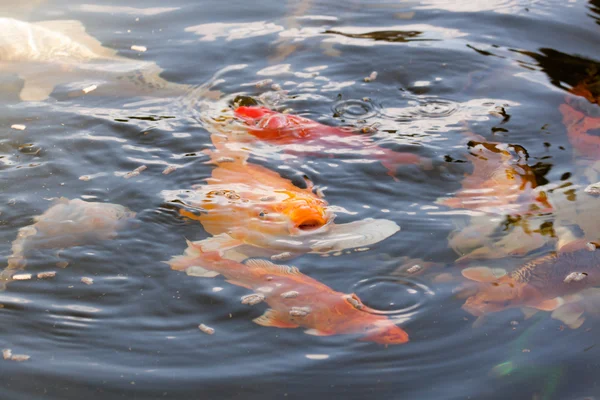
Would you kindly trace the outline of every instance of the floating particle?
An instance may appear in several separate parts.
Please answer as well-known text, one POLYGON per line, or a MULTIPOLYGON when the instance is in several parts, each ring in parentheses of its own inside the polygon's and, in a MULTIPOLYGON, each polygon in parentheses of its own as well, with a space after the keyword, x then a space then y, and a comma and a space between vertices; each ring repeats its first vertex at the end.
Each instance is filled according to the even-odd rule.
POLYGON ((260 302, 264 301, 265 297, 263 294, 255 293, 254 294, 250 294, 248 295, 242 296, 241 300, 242 304, 253 305, 259 304, 260 302))
POLYGON ((423 268, 421 265, 417 264, 416 264, 411 267, 407 269, 407 271, 409 274, 413 274, 421 271, 423 268))
POLYGON ((55 265, 60 268, 66 268, 69 264, 69 262, 65 261, 60 261, 55 264, 55 265))
POLYGON ((259 292, 265 293, 269 293, 273 291, 273 287, 265 286, 264 287, 260 287, 256 289, 259 292))
POLYGON ((12 355, 10 358, 10 360, 20 362, 26 361, 30 359, 30 357, 29 355, 19 354, 17 355, 12 355))
POLYGON ((281 297, 286 298, 295 298, 300 294, 296 291, 289 291, 284 293, 283 294, 282 292, 281 297))
POLYGON ((289 252, 285 252, 278 254, 270 256, 271 260, 277 261, 282 260, 286 260, 292 258, 292 254, 289 252))
POLYGON ((93 283, 93 279, 89 277, 82 277, 81 280, 81 282, 87 285, 92 285, 93 283))
POLYGON ((310 312, 312 310, 308 307, 291 307, 293 308, 289 311, 289 315, 293 317, 304 317, 308 315, 310 312))
POLYGON ((200 324, 198 327, 200 330, 201 331, 207 334, 211 335, 215 333, 215 329, 208 326, 204 324, 200 324))
POLYGON ((374 81, 377 77, 378 73, 375 71, 373 71, 369 76, 364 78, 365 83, 366 82, 369 82, 374 81))
POLYGON ((272 79, 266 79, 259 81, 254 85, 258 88, 262 88, 269 85, 273 83, 272 79))
POLYGON ((577 282, 581 281, 587 277, 587 273, 573 272, 565 276, 564 283, 577 282))
POLYGON ((56 272, 54 271, 50 271, 46 272, 41 272, 37 274, 37 278, 40 279, 45 279, 52 278, 56 276, 56 272))
POLYGON ((4 359, 10 359, 12 356, 12 350, 10 349, 3 349, 2 354, 4 359))
POLYGON ((123 176, 125 179, 129 179, 133 177, 137 176, 143 171, 148 168, 147 167, 146 165, 143 165, 139 167, 130 172, 127 173, 123 176))
POLYGON ((521 351, 524 353, 530 353, 531 351, 532 350, 526 348, 521 351))
POLYGON ((162 174, 167 175, 175 171, 178 167, 174 165, 168 165, 162 172, 162 174))
POLYGON ((597 196, 600 195, 600 182, 598 182, 587 186, 584 190, 585 192, 591 195, 597 196))
POLYGON ((515 320, 514 320, 509 323, 513 326, 515 326, 519 325, 519 322, 515 320))
POLYGON ((219 292, 223 290, 223 288, 221 287, 213 287, 212 290, 214 292, 219 292))
POLYGON ((83 94, 85 94, 89 93, 97 89, 97 85, 91 85, 81 90, 85 93, 83 94))
POLYGON ((13 275, 12 278, 14 280, 20 281, 21 280, 29 280, 32 278, 32 274, 15 274, 17 275, 13 275))
POLYGON ((145 52, 147 51, 147 47, 139 45, 133 45, 131 46, 131 50, 132 50, 140 52, 145 52))
POLYGON ((330 356, 326 354, 305 354, 305 356, 307 359, 316 360, 324 360, 329 358, 330 356))
POLYGON ((10 128, 17 130, 21 130, 21 131, 26 129, 26 126, 21 124, 14 124, 10 126, 12 127, 10 128))
POLYGON ((83 175, 78 178, 78 179, 84 181, 88 181, 92 179, 90 175, 83 175))

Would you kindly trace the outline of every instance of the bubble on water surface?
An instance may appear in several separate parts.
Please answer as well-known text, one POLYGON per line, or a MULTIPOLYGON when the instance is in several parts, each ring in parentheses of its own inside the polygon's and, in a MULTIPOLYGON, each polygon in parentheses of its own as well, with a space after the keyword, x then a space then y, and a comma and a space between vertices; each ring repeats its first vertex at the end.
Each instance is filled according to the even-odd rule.
POLYGON ((366 119, 374 116, 377 114, 377 110, 372 103, 360 100, 344 100, 338 102, 333 106, 333 110, 336 116, 348 119, 366 119))

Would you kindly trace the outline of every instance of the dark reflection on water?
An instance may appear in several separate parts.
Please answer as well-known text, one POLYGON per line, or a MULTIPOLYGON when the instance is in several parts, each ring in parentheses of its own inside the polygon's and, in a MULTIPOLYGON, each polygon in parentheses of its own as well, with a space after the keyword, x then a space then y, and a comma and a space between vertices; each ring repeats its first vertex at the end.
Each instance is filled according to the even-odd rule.
MULTIPOLYGON (((590 312, 581 328, 572 330, 543 311, 526 320, 517 308, 490 315, 474 329, 475 317, 462 310, 460 267, 448 240, 475 222, 475 213, 436 204, 436 199, 453 195, 473 168, 468 141, 509 144, 526 152, 526 166, 557 209, 549 213, 489 215, 476 221, 493 233, 483 239, 502 246, 525 226, 544 240, 528 253, 472 263, 510 269, 555 250, 553 240, 568 226, 580 237, 597 232, 598 200, 582 192, 587 184, 600 181, 597 160, 578 156, 577 142, 569 140, 561 112, 566 104, 588 116, 598 116, 598 2, 515 1, 390 3, 305 1, 287 2, 132 1, 122 5, 104 1, 3 1, 0 14, 32 21, 79 19, 88 33, 125 58, 153 62, 162 69, 161 80, 183 86, 153 98, 153 89, 117 85, 82 95, 80 90, 94 83, 78 76, 73 82, 59 82, 46 102, 19 102, 23 82, 17 72, 5 73, 0 64, 0 255, 7 259, 17 232, 50 206, 49 198, 64 197, 121 204, 136 212, 136 223, 106 241, 65 249, 58 256, 52 251, 32 251, 28 258, 28 272, 57 271, 55 279, 14 282, 0 296, 2 323, 0 348, 32 356, 27 362, 2 361, 2 399, 70 399, 295 398, 343 396, 350 398, 465 399, 582 399, 599 397, 596 334, 600 320, 590 312), (394 220, 403 230, 366 251, 327 257, 310 254, 288 261, 307 275, 345 293, 356 292, 366 305, 394 316, 412 340, 407 345, 386 347, 344 336, 314 337, 295 329, 264 328, 251 322, 265 311, 264 305, 244 306, 239 299, 250 292, 218 278, 202 279, 172 271, 162 261, 183 252, 186 240, 202 240, 208 236, 197 222, 183 220, 162 199, 159 193, 203 183, 213 168, 203 150, 212 147, 206 117, 230 113, 235 99, 287 110, 327 125, 363 127, 379 146, 433 159, 431 171, 408 165, 398 169, 395 182, 380 163, 358 163, 355 157, 297 157, 284 164, 276 152, 262 148, 251 160, 298 182, 304 174, 325 191, 327 202, 340 208, 336 221, 342 223, 370 217, 394 220), (406 257, 424 260, 422 272, 407 274, 406 257), (201 322, 216 329, 215 335, 205 335, 196 328, 201 322), (123 177, 144 164, 147 168, 129 179, 123 177), (93 277, 93 285, 81 283, 81 277, 93 277), (132 51, 131 46, 147 46, 146 52, 132 51), (65 269, 55 266, 62 260, 70 262, 65 269)), ((476 246, 484 235, 476 234, 463 246, 476 246)), ((136 75, 125 80, 137 87, 136 75)))

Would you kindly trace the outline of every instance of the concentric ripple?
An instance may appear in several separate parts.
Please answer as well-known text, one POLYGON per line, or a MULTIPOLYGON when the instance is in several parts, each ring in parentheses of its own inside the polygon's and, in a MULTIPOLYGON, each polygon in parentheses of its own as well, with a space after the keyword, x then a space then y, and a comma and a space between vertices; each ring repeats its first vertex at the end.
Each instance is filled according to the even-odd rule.
POLYGON ((453 101, 434 97, 425 96, 409 100, 407 106, 402 108, 392 107, 394 108, 386 108, 381 112, 385 117, 397 120, 412 120, 422 118, 445 118, 455 113, 459 108, 459 104, 453 101))
POLYGON ((381 276, 377 277, 364 279, 354 285, 353 290, 363 302, 366 305, 371 308, 373 313, 381 315, 385 315, 395 320, 405 320, 421 311, 435 294, 428 286, 412 278, 393 276, 381 276))
POLYGON ((375 106, 370 102, 364 101, 362 100, 350 99, 348 100, 343 100, 338 102, 333 105, 333 109, 335 116, 344 118, 349 119, 366 119, 375 116, 378 112, 375 106))

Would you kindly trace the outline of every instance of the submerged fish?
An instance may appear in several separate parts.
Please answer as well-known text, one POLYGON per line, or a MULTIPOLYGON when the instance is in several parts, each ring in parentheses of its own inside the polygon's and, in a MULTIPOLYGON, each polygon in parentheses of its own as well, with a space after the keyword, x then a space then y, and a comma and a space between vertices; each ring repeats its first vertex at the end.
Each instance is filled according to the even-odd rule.
POLYGON ((394 175, 399 165, 414 164, 430 167, 430 160, 424 159, 415 154, 395 151, 377 146, 371 137, 354 133, 349 129, 325 125, 302 117, 277 112, 264 107, 252 106, 253 107, 241 106, 234 110, 235 116, 244 121, 250 134, 263 141, 280 146, 288 153, 308 153, 302 146, 312 146, 316 149, 312 153, 329 155, 338 154, 342 151, 346 153, 370 156, 380 161, 388 170, 390 175, 394 175))
POLYGON ((341 334, 353 334, 362 335, 362 340, 385 344, 400 344, 408 342, 408 334, 387 317, 375 314, 371 309, 364 305, 355 294, 346 294, 335 291, 329 287, 301 273, 297 268, 274 264, 269 261, 258 259, 250 259, 243 264, 239 262, 222 258, 218 252, 204 252, 202 246, 189 242, 185 255, 172 258, 169 263, 174 270, 185 270, 189 268, 204 268, 208 274, 203 276, 211 277, 221 274, 232 284, 254 290, 256 294, 244 297, 243 302, 247 304, 255 304, 263 300, 271 307, 264 314, 253 321, 259 325, 282 328, 293 328, 302 327, 307 329, 306 333, 321 336, 341 334))
POLYGON ((67 20, 30 23, 10 18, 0 18, 0 72, 16 74, 24 81, 20 96, 22 101, 41 101, 47 99, 57 85, 82 81, 95 86, 112 85, 116 94, 128 91, 147 93, 151 91, 161 95, 169 94, 180 95, 186 91, 187 86, 170 83, 159 77, 162 70, 153 62, 136 60, 118 56, 116 51, 102 46, 99 41, 87 34, 82 24, 78 21, 67 20))
POLYGON ((554 311, 566 302, 563 297, 577 293, 600 284, 600 251, 595 250, 595 245, 590 244, 581 249, 581 243, 573 242, 564 247, 560 252, 539 258, 518 268, 507 274, 502 270, 497 270, 485 267, 466 268, 462 272, 463 276, 479 283, 477 293, 468 298, 463 308, 473 315, 478 316, 516 307, 527 307, 539 310, 554 311))
POLYGON ((600 160, 600 137, 592 133, 592 131, 600 129, 600 116, 590 116, 572 106, 576 102, 567 98, 565 103, 560 105, 559 109, 563 117, 563 123, 567 129, 568 138, 570 143, 581 156, 588 158, 594 161, 600 160))
POLYGON ((162 191, 165 200, 182 207, 178 212, 183 216, 201 222, 206 232, 214 236, 205 240, 210 241, 221 250, 230 249, 246 245, 266 250, 261 252, 246 250, 242 259, 250 255, 263 256, 289 252, 289 257, 308 252, 327 253, 354 247, 369 246, 390 236, 400 229, 393 221, 381 219, 367 219, 339 225, 333 223, 335 215, 328 203, 313 190, 312 182, 305 178, 307 188, 300 188, 278 174, 264 167, 212 152, 213 161, 217 166, 205 185, 198 185, 189 190, 162 191))
POLYGON ((455 193, 453 197, 439 199, 437 203, 453 208, 460 208, 505 214, 509 211, 527 212, 533 210, 551 209, 551 205, 547 201, 545 192, 536 190, 537 183, 534 171, 526 162, 526 151, 522 147, 482 141, 471 140, 468 144, 469 150, 469 159, 473 165, 472 173, 466 174, 462 182, 462 189, 455 193))
POLYGON ((102 240, 111 239, 116 236, 116 232, 124 226, 127 220, 134 217, 135 213, 120 205, 108 203, 88 202, 77 199, 70 200, 65 198, 59 198, 54 205, 41 215, 34 218, 35 223, 20 229, 16 238, 12 243, 12 254, 8 259, 8 267, 0 273, 0 280, 4 285, 9 282, 14 274, 26 266, 26 253, 33 249, 61 249, 89 244, 102 240))

